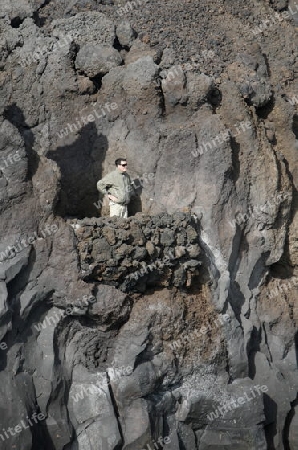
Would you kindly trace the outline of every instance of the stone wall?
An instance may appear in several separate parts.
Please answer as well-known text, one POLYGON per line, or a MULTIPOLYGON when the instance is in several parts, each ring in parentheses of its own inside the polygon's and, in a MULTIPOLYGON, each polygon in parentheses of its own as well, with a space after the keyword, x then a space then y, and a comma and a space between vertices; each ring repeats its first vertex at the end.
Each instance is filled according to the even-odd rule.
POLYGON ((112 285, 126 292, 133 291, 143 292, 149 287, 190 287, 193 283, 194 278, 199 274, 201 248, 199 244, 199 224, 196 216, 186 213, 178 213, 173 215, 161 214, 154 216, 148 216, 139 214, 126 220, 113 217, 96 218, 72 221, 72 225, 77 236, 82 278, 86 281, 97 281, 112 285))

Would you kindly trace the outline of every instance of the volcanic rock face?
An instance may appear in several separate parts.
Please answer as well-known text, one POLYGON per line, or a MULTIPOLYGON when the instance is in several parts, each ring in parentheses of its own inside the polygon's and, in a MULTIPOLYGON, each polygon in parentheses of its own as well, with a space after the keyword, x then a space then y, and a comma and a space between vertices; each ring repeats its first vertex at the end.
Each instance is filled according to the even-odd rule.
POLYGON ((3 0, 0 12, 0 307, 1 450, 135 450, 164 448, 174 450, 293 450, 297 448, 297 275, 298 269, 297 216, 298 65, 295 26, 298 14, 292 1, 240 1, 132 2, 114 6, 112 1, 3 0), (108 204, 97 196, 96 182, 113 168, 116 157, 125 157, 139 195, 130 203, 130 219, 108 218, 108 204))

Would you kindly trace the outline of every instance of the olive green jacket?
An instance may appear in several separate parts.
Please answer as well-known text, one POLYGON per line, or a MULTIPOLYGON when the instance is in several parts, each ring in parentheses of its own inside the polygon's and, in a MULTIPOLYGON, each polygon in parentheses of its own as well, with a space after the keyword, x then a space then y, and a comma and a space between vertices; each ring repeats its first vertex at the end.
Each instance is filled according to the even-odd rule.
POLYGON ((105 195, 106 194, 110 194, 114 196, 118 199, 117 203, 125 205, 129 203, 132 196, 135 195, 135 191, 131 182, 130 176, 125 172, 120 172, 117 168, 108 174, 97 182, 97 187, 98 191, 105 195))

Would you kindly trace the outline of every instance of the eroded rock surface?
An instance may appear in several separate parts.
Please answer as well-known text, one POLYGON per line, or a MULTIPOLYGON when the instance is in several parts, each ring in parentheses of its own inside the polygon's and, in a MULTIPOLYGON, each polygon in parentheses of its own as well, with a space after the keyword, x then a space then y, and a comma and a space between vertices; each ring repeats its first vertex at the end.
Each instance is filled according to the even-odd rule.
POLYGON ((295 8, 292 2, 175 1, 116 5, 111 1, 4 1, 0 13, 0 237, 0 342, 1 450, 140 450, 148 445, 155 449, 159 439, 170 450, 293 450, 297 448, 297 263, 297 210, 298 66, 295 25, 298 14, 275 16, 295 8), (114 159, 126 155, 138 195, 131 204, 128 221, 108 217, 108 205, 97 196, 96 181, 114 168, 114 159))

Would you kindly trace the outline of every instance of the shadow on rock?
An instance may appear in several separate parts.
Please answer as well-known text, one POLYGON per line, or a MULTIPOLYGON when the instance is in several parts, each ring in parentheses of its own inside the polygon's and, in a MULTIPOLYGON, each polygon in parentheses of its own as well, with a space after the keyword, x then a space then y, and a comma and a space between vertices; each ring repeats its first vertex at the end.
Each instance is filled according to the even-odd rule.
POLYGON ((69 216, 74 216, 80 218, 98 216, 98 209, 95 205, 98 201, 97 181, 102 177, 102 165, 105 158, 108 147, 108 139, 102 134, 98 135, 96 127, 92 122, 81 129, 78 139, 70 145, 58 147, 55 151, 50 151, 47 156, 56 162, 60 169, 61 173, 61 187, 59 200, 56 213, 62 217, 69 216))

